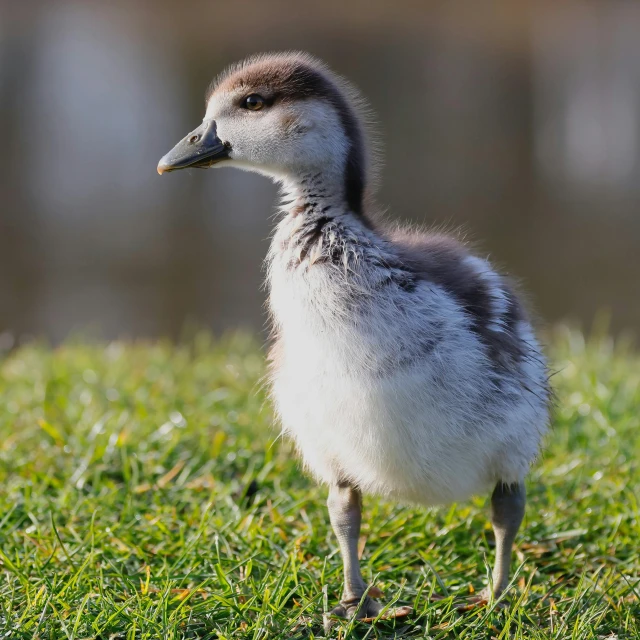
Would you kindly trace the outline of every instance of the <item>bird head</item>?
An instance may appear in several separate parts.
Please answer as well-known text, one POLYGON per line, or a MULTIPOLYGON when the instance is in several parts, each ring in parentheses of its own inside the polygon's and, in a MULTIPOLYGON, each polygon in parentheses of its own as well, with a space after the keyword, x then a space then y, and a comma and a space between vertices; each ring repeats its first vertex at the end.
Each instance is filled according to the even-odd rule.
POLYGON ((324 182, 334 182, 355 209, 361 206, 367 168, 363 128, 359 113, 362 101, 346 82, 329 71, 325 65, 303 53, 285 53, 260 55, 246 60, 225 71, 212 85, 206 96, 206 111, 202 124, 189 134, 161 159, 157 169, 160 174, 189 167, 203 168, 229 166, 261 173, 281 182, 322 174, 324 182))

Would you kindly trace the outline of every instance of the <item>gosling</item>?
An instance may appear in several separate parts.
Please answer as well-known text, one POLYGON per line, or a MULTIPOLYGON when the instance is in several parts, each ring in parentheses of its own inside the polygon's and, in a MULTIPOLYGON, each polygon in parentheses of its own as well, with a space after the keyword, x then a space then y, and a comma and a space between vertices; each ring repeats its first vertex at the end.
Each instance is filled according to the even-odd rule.
POLYGON ((279 53, 254 56, 226 70, 207 91, 205 120, 159 161, 158 173, 191 167, 234 167, 267 175, 281 186, 280 218, 267 256, 267 278, 273 339, 269 360, 272 397, 283 431, 294 440, 308 471, 329 487, 328 510, 344 563, 344 591, 339 605, 330 612, 339 617, 369 619, 407 615, 408 606, 388 611, 371 598, 357 556, 363 493, 420 505, 446 505, 492 489, 491 511, 496 557, 490 591, 485 590, 480 598, 499 597, 508 586, 512 547, 526 508, 524 480, 547 428, 549 396, 545 361, 526 314, 511 285, 485 259, 472 255, 464 245, 447 236, 381 225, 371 194, 373 161, 367 137, 366 112, 358 92, 319 61, 304 53, 279 53))

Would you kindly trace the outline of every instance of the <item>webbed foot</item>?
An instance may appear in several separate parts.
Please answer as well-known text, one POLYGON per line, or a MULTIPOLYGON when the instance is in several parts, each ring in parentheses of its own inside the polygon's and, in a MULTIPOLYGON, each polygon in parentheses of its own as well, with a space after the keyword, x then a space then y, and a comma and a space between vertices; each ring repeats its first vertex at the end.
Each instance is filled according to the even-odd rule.
MULTIPOLYGON (((498 600, 502 593, 492 593, 490 587, 485 587, 476 595, 471 596, 467 598, 457 606, 457 610, 462 612, 467 611, 488 605, 493 600, 498 600)), ((508 600, 503 599, 495 605, 497 609, 503 609, 508 607, 508 600)))
POLYGON ((371 623, 377 620, 387 620, 404 617, 411 613, 412 608, 407 606, 391 608, 385 610, 384 606, 376 602, 368 595, 361 599, 352 599, 342 602, 328 613, 324 617, 324 623, 325 631, 328 631, 335 623, 337 618, 345 619, 349 620, 354 619, 364 622, 371 623))

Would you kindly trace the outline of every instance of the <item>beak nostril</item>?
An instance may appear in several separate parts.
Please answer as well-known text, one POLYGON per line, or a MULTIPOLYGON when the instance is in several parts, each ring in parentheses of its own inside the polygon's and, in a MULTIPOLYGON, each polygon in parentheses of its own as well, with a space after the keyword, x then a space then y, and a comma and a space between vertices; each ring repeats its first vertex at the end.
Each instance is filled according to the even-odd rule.
POLYGON ((189 138, 189 143, 193 144, 200 140, 200 135, 194 135, 189 138))

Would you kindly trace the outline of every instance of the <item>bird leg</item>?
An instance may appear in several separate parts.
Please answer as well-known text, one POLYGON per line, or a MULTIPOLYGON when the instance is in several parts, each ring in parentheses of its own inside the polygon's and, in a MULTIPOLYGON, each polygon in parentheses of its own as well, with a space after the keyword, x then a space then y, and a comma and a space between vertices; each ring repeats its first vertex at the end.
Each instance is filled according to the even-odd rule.
POLYGON ((362 499, 360 491, 346 483, 338 483, 331 486, 327 503, 331 523, 339 544, 344 567, 344 590, 340 605, 332 610, 331 614, 341 617, 375 618, 383 608, 368 596, 363 597, 367 589, 361 573, 358 555, 358 544, 360 532, 362 499))
MULTIPOLYGON (((525 511, 526 495, 524 483, 516 483, 509 485, 498 481, 491 498, 491 520, 495 536, 495 563, 493 571, 493 597, 498 598, 508 586, 513 543, 524 516, 525 511)), ((488 600, 491 593, 487 587, 480 595, 481 599, 488 600)))
POLYGON ((361 491, 343 482, 331 485, 327 504, 332 526, 338 540, 343 561, 344 575, 344 590, 340 604, 330 612, 329 617, 325 617, 325 630, 329 631, 332 625, 330 616, 352 619, 354 617, 360 620, 371 622, 376 618, 388 619, 404 617, 411 613, 411 607, 406 606, 389 609, 380 615, 384 608, 367 595, 367 587, 362 577, 358 555, 358 544, 360 533, 362 501, 361 491))

